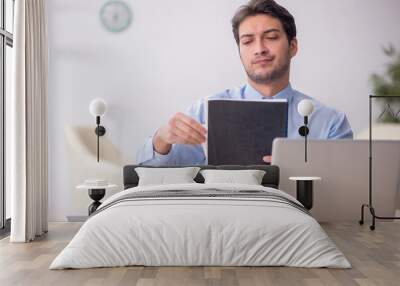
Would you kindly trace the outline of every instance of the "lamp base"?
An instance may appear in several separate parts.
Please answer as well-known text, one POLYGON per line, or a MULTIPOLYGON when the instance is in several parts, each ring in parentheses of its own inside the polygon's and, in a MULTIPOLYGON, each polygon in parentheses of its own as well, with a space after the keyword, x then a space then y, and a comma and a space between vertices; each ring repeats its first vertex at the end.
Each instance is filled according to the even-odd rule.
POLYGON ((307 210, 311 210, 313 206, 313 181, 311 180, 298 180, 296 183, 296 196, 297 200, 301 202, 307 210))
POLYGON ((90 189, 88 190, 89 196, 94 202, 89 206, 88 210, 89 216, 94 212, 97 210, 97 209, 101 204, 100 200, 105 196, 106 189, 90 189))
POLYGON ((105 135, 106 131, 105 127, 101 126, 99 126, 95 128, 95 134, 99 136, 103 136, 105 135))
POLYGON ((387 220, 396 220, 400 219, 400 217, 383 217, 376 215, 374 207, 368 204, 363 204, 361 208, 361 219, 359 220, 359 224, 362 225, 364 224, 364 208, 368 208, 370 211, 372 218, 372 225, 370 225, 370 229, 371 231, 375 230, 375 223, 376 219, 387 220))

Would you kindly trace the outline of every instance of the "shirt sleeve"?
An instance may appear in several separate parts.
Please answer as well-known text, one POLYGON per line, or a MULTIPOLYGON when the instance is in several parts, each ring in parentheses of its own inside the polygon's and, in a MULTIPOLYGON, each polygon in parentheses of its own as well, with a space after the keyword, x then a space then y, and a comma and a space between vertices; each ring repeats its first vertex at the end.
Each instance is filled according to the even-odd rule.
POLYGON ((168 154, 164 155, 160 154, 154 150, 153 145, 153 135, 146 140, 144 144, 139 151, 137 155, 137 163, 141 165, 161 166, 162 165, 173 165, 174 156, 173 155, 173 147, 168 154))
POLYGON ((351 129, 350 125, 346 116, 344 113, 340 112, 341 113, 338 113, 329 131, 328 139, 353 139, 353 133, 351 129))
MULTIPOLYGON (((173 144, 171 149, 169 153, 165 155, 160 154, 155 151, 153 145, 153 135, 146 140, 144 145, 139 149, 137 156, 137 163, 141 165, 161 166, 170 165, 180 166, 187 165, 194 165, 205 164, 206 160, 203 150, 203 148, 199 145, 173 144)), ((185 111, 185 115, 186 114, 202 124, 204 124, 204 100, 200 100, 185 111)))

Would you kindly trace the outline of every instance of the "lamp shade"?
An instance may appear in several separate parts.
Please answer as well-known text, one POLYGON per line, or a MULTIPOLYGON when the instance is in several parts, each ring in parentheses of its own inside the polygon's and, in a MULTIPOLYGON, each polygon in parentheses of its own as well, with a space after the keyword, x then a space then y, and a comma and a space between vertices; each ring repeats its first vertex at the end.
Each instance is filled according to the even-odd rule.
POLYGON ((300 101, 298 105, 298 110, 299 114, 303 116, 304 117, 308 116, 313 112, 314 108, 312 101, 308 99, 304 99, 300 101))
POLYGON ((105 111, 106 113, 106 108, 107 106, 105 101, 99 98, 92 100, 89 106, 89 110, 91 114, 95 117, 104 115, 105 111))

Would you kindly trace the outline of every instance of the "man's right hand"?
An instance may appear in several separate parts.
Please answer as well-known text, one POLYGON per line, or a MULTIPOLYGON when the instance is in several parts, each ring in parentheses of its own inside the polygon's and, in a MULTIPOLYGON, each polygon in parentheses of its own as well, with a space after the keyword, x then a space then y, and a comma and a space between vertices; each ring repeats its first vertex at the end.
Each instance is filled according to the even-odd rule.
POLYGON ((204 143, 206 139, 206 135, 207 131, 202 125, 192 118, 182 113, 177 113, 167 122, 169 123, 157 130, 156 134, 153 138, 153 144, 154 150, 160 154, 167 154, 171 151, 172 144, 190 144, 195 145, 199 144, 204 143))

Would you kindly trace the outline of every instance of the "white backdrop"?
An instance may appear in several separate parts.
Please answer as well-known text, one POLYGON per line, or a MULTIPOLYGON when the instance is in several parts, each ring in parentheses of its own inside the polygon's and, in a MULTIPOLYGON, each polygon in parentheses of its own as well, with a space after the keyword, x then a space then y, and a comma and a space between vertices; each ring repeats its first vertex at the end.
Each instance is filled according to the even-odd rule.
MULTIPOLYGON (((50 220, 65 220, 65 215, 81 215, 86 213, 86 209, 77 209, 72 199, 73 185, 69 179, 64 127, 71 125, 94 125, 94 120, 88 112, 89 101, 98 96, 108 101, 108 109, 103 121, 107 129, 107 136, 120 150, 124 163, 134 163, 137 151, 146 137, 177 111, 182 111, 197 99, 245 83, 245 78, 231 30, 230 20, 237 7, 247 1, 233 0, 174 0, 162 1, 124 0, 131 6, 134 15, 132 25, 124 33, 112 34, 103 28, 99 19, 99 10, 106 0, 48 0, 50 69, 49 86, 49 117, 50 181, 49 208, 50 220)), ((320 0, 282 0, 278 2, 289 8, 295 17, 298 29, 299 53, 293 62, 291 80, 293 87, 333 107, 346 112, 356 134, 367 126, 368 103, 367 97, 371 90, 368 80, 371 73, 382 71, 387 60, 382 51, 382 46, 392 43, 400 49, 400 0, 381 0, 377 1, 353 0, 328 1, 320 0)))

